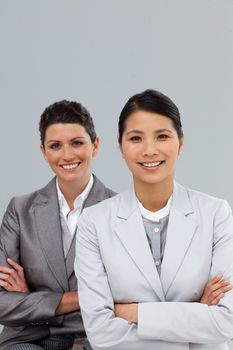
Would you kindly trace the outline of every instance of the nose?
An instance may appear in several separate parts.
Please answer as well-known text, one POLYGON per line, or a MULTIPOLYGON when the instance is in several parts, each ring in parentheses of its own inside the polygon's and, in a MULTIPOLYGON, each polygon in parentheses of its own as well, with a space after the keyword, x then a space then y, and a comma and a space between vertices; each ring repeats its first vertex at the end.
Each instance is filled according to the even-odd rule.
POLYGON ((158 154, 159 152, 157 145, 157 143, 153 140, 154 141, 149 141, 145 142, 143 152, 143 156, 146 156, 151 157, 158 154))
POLYGON ((72 149, 73 148, 68 145, 64 145, 63 152, 63 160, 67 162, 69 162, 73 160, 74 158, 74 154, 72 149))

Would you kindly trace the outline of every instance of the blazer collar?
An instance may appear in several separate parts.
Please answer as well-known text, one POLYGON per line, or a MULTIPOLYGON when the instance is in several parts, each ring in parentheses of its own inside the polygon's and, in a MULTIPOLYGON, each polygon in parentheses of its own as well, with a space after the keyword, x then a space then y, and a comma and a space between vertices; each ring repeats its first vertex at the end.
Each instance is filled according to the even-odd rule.
POLYGON ((194 213, 194 209, 190 199, 189 193, 188 189, 181 185, 175 181, 174 182, 173 194, 172 207, 174 208, 178 211, 186 216, 186 215, 194 213))
POLYGON ((56 181, 56 177, 54 177, 46 186, 38 190, 35 197, 34 203, 39 204, 46 204, 55 194, 56 200, 57 198, 56 181))
MULTIPOLYGON (((100 202, 108 197, 107 193, 113 195, 116 194, 112 191, 106 188, 104 184, 93 174, 93 175, 94 182, 89 194, 84 203, 84 208, 87 207, 91 206, 100 202)), ((35 203, 41 204, 45 204, 49 201, 50 201, 51 196, 55 195, 55 196, 57 200, 56 181, 56 177, 54 177, 45 187, 37 191, 35 199, 35 203)))
POLYGON ((119 204, 117 212, 117 217, 123 219, 127 220, 131 215, 134 211, 139 209, 133 185, 131 185, 131 187, 127 190, 119 194, 120 197, 119 204))
POLYGON ((141 215, 136 198, 133 186, 127 191, 122 193, 120 199, 117 214, 118 222, 116 226, 116 233, 129 254, 154 290, 161 301, 163 301, 168 290, 172 283, 189 247, 197 226, 191 215, 194 211, 188 193, 187 189, 175 182, 174 185, 173 198, 170 211, 167 237, 161 272, 161 276, 159 277, 150 249, 146 235, 141 215))
MULTIPOLYGON (((188 190, 184 187, 175 181, 174 182, 172 201, 171 207, 177 208, 176 209, 176 210, 185 215, 187 215, 193 213, 194 211, 193 207, 188 194, 188 190)), ((118 209, 117 216, 124 219, 127 219, 131 214, 134 210, 138 209, 138 205, 133 184, 129 189, 119 195, 121 196, 120 203, 118 209)))

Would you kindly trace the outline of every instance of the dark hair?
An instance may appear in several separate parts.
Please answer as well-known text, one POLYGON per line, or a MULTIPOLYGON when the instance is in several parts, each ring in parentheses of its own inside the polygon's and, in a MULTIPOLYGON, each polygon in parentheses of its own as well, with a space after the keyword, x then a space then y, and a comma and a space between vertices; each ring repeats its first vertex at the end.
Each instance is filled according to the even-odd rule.
POLYGON ((84 127, 86 131, 89 135, 93 144, 96 138, 96 134, 94 124, 92 118, 86 108, 79 103, 73 101, 61 100, 63 101, 56 102, 46 108, 42 114, 40 118, 39 127, 41 143, 44 145, 46 131, 49 126, 54 124, 61 123, 67 123, 71 124, 75 123, 79 124, 84 127))
POLYGON ((125 125, 126 121, 131 114, 135 112, 140 110, 157 113, 167 117, 171 119, 175 128, 179 138, 181 138, 183 134, 179 111, 177 107, 172 100, 165 95, 155 90, 149 89, 137 94, 136 94, 129 99, 123 108, 120 115, 118 125, 118 140, 121 145, 122 140, 122 136, 125 129, 125 125))

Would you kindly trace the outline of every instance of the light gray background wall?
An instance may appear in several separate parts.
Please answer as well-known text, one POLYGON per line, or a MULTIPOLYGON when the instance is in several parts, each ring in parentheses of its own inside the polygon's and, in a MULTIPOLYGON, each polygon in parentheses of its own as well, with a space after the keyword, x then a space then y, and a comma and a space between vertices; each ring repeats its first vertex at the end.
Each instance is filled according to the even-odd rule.
POLYGON ((0 146, 1 152, 0 219, 9 200, 14 195, 26 193, 42 186, 50 179, 51 173, 43 160, 39 150, 39 135, 37 129, 39 117, 44 108, 51 103, 64 98, 79 100, 90 110, 95 120, 98 133, 102 141, 100 154, 94 163, 95 172, 109 186, 118 191, 126 188, 131 178, 119 155, 117 143, 117 121, 120 110, 131 95, 146 88, 155 88, 169 95, 179 106, 182 116, 185 134, 186 147, 177 167, 177 179, 185 185, 227 199, 233 206, 233 172, 232 161, 233 139, 232 135, 233 87, 233 2, 229 0, 78 0, 0 0, 0 146))

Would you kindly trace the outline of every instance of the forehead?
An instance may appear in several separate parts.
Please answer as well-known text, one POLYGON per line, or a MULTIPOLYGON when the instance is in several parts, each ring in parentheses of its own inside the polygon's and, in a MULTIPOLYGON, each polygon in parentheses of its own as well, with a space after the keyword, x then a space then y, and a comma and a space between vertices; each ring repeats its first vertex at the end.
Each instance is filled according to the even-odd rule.
POLYGON ((62 139, 67 137, 69 138, 73 138, 77 137, 82 136, 82 137, 89 136, 83 126, 77 123, 54 123, 56 124, 49 125, 46 130, 45 134, 45 138, 48 139, 62 139))
POLYGON ((125 123, 125 131, 128 132, 132 129, 145 130, 149 130, 153 131, 159 129, 167 129, 175 131, 174 124, 173 126, 173 121, 169 118, 160 114, 153 112, 139 110, 131 114, 127 119, 125 123))

